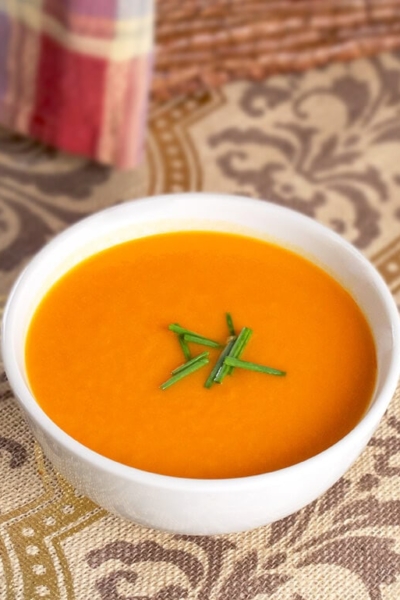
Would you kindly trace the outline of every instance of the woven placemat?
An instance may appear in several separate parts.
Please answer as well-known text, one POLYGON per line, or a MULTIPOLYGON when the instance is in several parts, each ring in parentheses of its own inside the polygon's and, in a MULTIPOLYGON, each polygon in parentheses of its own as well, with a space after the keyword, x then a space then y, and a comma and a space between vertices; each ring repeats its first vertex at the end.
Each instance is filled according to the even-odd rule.
MULTIPOLYGON (((60 154, 2 131, 0 138, 0 282, 1 306, 20 269, 47 240, 71 223, 103 207, 147 194, 195 190, 235 193, 264 198, 307 214, 340 233, 361 250, 378 267, 400 305, 400 169, 397 157, 400 149, 400 55, 394 53, 291 75, 282 75, 258 82, 238 81, 215 90, 177 97, 168 102, 153 104, 150 120, 146 163, 138 171, 121 173, 60 154)), ((28 431, 3 373, 0 380, 0 600, 89 600, 181 600, 248 600, 265 598, 279 600, 397 600, 400 596, 400 401, 398 392, 371 443, 348 473, 323 496, 297 514, 271 525, 238 535, 190 537, 173 535, 142 528, 111 515, 81 496, 52 469, 28 431)))
POLYGON ((165 0, 158 2, 156 14, 156 37, 155 70, 152 87, 153 97, 166 98, 177 93, 186 93, 215 86, 244 77, 259 81, 268 75, 284 72, 301 71, 333 61, 344 61, 375 54, 400 47, 400 0, 276 0, 252 0, 248 3, 237 0, 165 0))

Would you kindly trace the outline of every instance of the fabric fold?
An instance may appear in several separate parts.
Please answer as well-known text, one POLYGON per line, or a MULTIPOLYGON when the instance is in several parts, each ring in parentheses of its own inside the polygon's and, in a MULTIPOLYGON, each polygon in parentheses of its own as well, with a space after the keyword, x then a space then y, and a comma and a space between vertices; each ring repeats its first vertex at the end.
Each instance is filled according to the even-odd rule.
POLYGON ((152 70, 153 40, 153 2, 148 0, 58 0, 0 0, 0 124, 21 134, 28 135, 57 148, 121 168, 132 168, 139 164, 142 158, 148 99, 152 70))

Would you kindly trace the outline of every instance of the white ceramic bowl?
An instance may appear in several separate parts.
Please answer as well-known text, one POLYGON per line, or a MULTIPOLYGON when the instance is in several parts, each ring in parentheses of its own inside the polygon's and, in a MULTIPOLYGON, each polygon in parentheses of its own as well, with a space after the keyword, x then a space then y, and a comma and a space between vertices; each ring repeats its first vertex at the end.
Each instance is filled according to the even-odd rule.
POLYGON ((37 439, 56 468, 82 492, 110 511, 143 525, 178 533, 207 534, 234 532, 249 529, 275 521, 297 511, 319 496, 338 480, 360 454, 370 439, 394 394, 400 371, 400 329, 397 308, 383 280, 369 262, 346 241, 311 219, 264 201, 208 194, 182 194, 133 201, 108 209, 83 220, 54 239, 34 257, 17 281, 8 300, 3 321, 3 356, 8 379, 37 439), (240 233, 277 242, 308 257, 331 273, 354 297, 366 316, 372 330, 377 349, 378 371, 376 387, 370 408, 360 423, 346 436, 327 450, 303 462, 281 470, 256 476, 221 480, 201 480, 169 477, 142 471, 117 463, 90 450, 74 440, 50 420, 38 405, 29 388, 24 363, 24 345, 29 322, 43 294, 64 273, 87 256, 122 241, 155 233, 185 229, 205 229, 240 233))

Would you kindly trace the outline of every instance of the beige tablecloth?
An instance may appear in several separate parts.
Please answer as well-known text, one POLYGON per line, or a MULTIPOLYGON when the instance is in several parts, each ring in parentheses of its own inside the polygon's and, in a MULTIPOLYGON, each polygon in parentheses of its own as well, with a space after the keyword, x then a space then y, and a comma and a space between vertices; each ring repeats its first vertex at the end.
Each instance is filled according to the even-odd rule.
MULTIPOLYGON (((29 259, 50 237, 85 215, 130 198, 159 193, 199 190, 235 193, 264 198, 307 214, 340 233, 370 258, 384 276, 398 303, 400 296, 400 54, 394 53, 295 75, 278 76, 258 83, 235 82, 213 91, 175 99, 152 106, 146 161, 138 171, 121 173, 57 153, 2 131, 0 135, 0 290, 2 307, 12 282, 29 259)), ((43 597, 52 600, 181 600, 251 600, 255 598, 277 600, 394 600, 400 598, 400 397, 395 397, 372 442, 350 471, 321 498, 297 514, 272 525, 242 534, 211 537, 176 536, 141 528, 109 514, 80 495, 51 468, 26 427, 3 373, 0 380, 0 600, 32 600, 43 597)))

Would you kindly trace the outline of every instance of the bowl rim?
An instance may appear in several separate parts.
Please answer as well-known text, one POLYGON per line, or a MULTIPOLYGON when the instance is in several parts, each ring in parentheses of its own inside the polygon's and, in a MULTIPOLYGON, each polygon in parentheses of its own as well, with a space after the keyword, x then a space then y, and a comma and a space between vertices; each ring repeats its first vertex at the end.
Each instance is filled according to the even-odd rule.
POLYGON ((32 257, 13 285, 7 300, 2 321, 2 352, 5 371, 18 403, 33 421, 68 452, 89 464, 111 474, 136 483, 158 488, 191 492, 202 491, 221 491, 230 492, 244 487, 251 489, 262 487, 265 481, 277 481, 297 472, 299 476, 306 465, 311 465, 337 452, 339 448, 352 443, 353 439, 376 428, 395 392, 400 374, 400 320, 396 303, 383 278, 369 260, 348 241, 316 220, 292 209, 275 204, 270 201, 226 194, 197 192, 160 195, 131 200, 104 209, 85 217, 55 236, 32 257), (114 213, 140 211, 140 207, 146 204, 160 205, 164 210, 170 202, 187 202, 189 198, 191 202, 197 201, 204 202, 209 201, 223 203, 252 204, 257 207, 264 205, 266 213, 271 211, 285 218, 295 219, 298 223, 329 239, 362 265, 376 290, 384 302, 390 318, 392 338, 392 345, 387 377, 380 392, 363 417, 351 431, 327 449, 305 460, 285 468, 261 474, 241 477, 221 479, 199 479, 164 475, 146 471, 115 461, 92 450, 73 438, 48 417, 35 399, 25 381, 16 359, 12 341, 13 325, 17 318, 14 306, 15 301, 23 292, 24 283, 30 273, 36 269, 37 264, 64 240, 68 239, 73 233, 91 226, 96 225, 96 221, 114 213))

